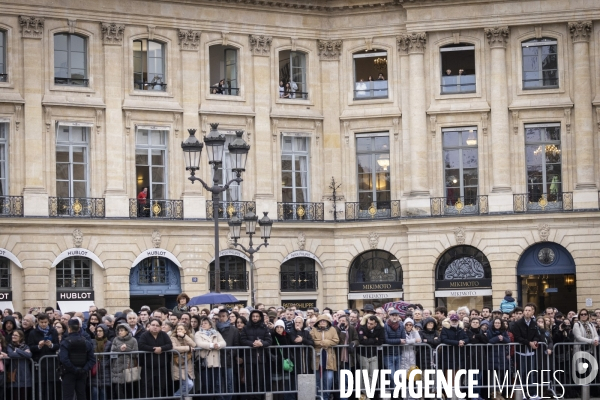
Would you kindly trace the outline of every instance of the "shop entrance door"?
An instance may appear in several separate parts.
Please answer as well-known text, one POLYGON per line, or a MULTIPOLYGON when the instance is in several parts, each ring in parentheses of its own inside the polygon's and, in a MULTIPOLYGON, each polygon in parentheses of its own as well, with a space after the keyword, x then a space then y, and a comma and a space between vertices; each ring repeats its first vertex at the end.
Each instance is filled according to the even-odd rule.
POLYGON ((176 305, 176 298, 181 292, 180 276, 179 269, 172 261, 167 258, 161 257, 150 257, 142 260, 130 271, 130 306, 135 311, 139 311, 142 305, 147 305, 153 310, 159 307, 166 307, 172 310, 176 305))

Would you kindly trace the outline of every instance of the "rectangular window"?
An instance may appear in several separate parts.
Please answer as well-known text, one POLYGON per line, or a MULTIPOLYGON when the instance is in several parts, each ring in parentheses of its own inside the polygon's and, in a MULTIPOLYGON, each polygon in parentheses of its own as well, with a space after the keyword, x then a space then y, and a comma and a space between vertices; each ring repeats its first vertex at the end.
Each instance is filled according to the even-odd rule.
POLYGON ((388 84, 387 51, 374 50, 373 52, 358 53, 353 55, 354 67, 354 100, 381 98, 388 98, 388 84))
POLYGON ((85 38, 77 35, 62 33, 54 35, 54 64, 55 84, 65 85, 88 86, 87 71, 87 44, 85 38))
POLYGON ((70 257, 58 263, 56 271, 56 284, 57 288, 92 288, 92 273, 90 260, 86 258, 70 257))
POLYGON ((7 81, 6 58, 6 32, 1 30, 0 31, 0 82, 5 82, 7 81))
POLYGON ((148 188, 147 200, 159 200, 167 198, 167 131, 163 130, 142 128, 138 127, 136 131, 136 181, 137 193, 142 192, 144 188, 148 188))
POLYGON ((89 128, 80 126, 67 126, 59 124, 57 129, 56 148, 56 195, 63 198, 72 197, 88 197, 88 146, 89 128))
POLYGON ((468 205, 477 204, 478 198, 478 162, 477 127, 463 127, 459 128, 443 129, 442 134, 444 158, 445 186, 446 205, 454 206, 459 199, 463 205, 468 205))
POLYGON ((561 169, 562 165, 561 150, 561 136, 559 123, 550 123, 546 124, 535 124, 525 125, 525 143, 527 174, 527 189, 529 202, 538 202, 544 195, 549 202, 556 201, 562 201, 562 178, 561 169))
POLYGON ((10 289, 11 287, 11 271, 10 260, 6 258, 2 257, 0 257, 0 288, 5 289, 10 289))
POLYGON ((557 42, 553 39, 543 38, 530 40, 522 43, 523 82, 523 89, 530 89, 551 88, 558 87, 557 42))
POLYGON ((165 67, 165 45, 159 42, 145 39, 133 41, 134 73, 134 88, 137 90, 146 90, 165 91, 167 86, 166 82, 165 67))
POLYGON ((281 163, 282 175, 282 202, 287 203, 306 202, 310 202, 309 189, 309 138, 305 137, 300 137, 282 136, 282 159, 281 163))
POLYGON ((230 46, 214 45, 209 48, 210 78, 210 94, 236 95, 240 95, 238 80, 238 49, 230 46))
POLYGON ((476 89, 475 60, 475 46, 467 44, 459 44, 440 48, 441 64, 441 94, 470 93, 474 93, 476 89))
POLYGON ((0 122, 0 196, 8 196, 8 123, 0 122))
MULTIPOLYGON (((218 169, 217 174, 220 184, 223 185, 236 177, 236 176, 231 169, 231 162, 228 148, 229 144, 235 140, 236 136, 235 134, 230 134, 229 130, 225 136, 226 140, 223 153, 223 161, 220 168, 218 169)), ((221 194, 221 201, 226 202, 234 202, 241 201, 241 185, 236 182, 233 182, 228 189, 221 194)), ((237 215, 241 218, 243 216, 237 215)))
POLYGON ((302 52, 296 52, 288 50, 279 52, 279 97, 292 99, 297 98, 308 99, 308 91, 306 77, 306 54, 302 52))
POLYGON ((391 200, 390 183, 390 171, 389 134, 387 133, 377 134, 357 135, 356 139, 357 163, 358 193, 359 207, 361 211, 366 210, 374 204, 379 209, 389 209, 391 200))

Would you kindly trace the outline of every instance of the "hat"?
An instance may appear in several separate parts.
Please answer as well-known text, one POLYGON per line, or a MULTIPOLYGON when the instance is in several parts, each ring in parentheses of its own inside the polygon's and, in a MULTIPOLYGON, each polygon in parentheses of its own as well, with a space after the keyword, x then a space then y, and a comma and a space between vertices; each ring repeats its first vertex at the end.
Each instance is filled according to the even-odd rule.
POLYGON ((400 313, 397 309, 393 308, 388 311, 388 315, 400 315, 400 313))
POLYGON ((285 323, 281 320, 277 320, 274 325, 275 329, 278 326, 280 326, 284 328, 285 330, 285 323))
POLYGON ((493 312, 491 313, 498 313, 502 314, 502 311, 499 309, 495 309, 491 311, 493 312))
POLYGON ((484 319, 482 321, 481 319, 480 325, 482 326, 484 325, 489 326, 490 324, 490 322, 488 320, 484 319))
POLYGON ((414 320, 410 318, 406 318, 404 322, 404 326, 405 325, 408 323, 412 324, 414 327, 414 320))
POLYGON ((372 304, 366 304, 362 310, 364 312, 375 312, 374 308, 372 304))
POLYGON ((460 319, 458 315, 456 314, 454 314, 450 316, 450 321, 459 321, 460 319))
POLYGON ((423 329, 423 326, 421 322, 417 322, 419 323, 414 324, 415 329, 416 328, 423 329))
POLYGON ((68 325, 70 327, 80 327, 80 322, 78 318, 71 318, 70 320, 69 318, 68 325))
POLYGON ((277 317, 277 312, 272 310, 270 312, 269 310, 267 314, 270 319, 272 317, 275 318, 277 317))

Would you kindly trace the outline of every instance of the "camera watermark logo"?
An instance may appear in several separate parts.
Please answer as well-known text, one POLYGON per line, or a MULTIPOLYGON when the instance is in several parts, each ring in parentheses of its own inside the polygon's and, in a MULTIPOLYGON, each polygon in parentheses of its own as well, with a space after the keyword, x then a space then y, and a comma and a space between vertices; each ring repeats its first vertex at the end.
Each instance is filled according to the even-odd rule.
POLYGON ((572 360, 572 371, 574 372, 572 375, 573 382, 578 385, 588 385, 595 380, 598 374, 599 367, 596 358, 586 351, 579 351, 574 354, 572 360))

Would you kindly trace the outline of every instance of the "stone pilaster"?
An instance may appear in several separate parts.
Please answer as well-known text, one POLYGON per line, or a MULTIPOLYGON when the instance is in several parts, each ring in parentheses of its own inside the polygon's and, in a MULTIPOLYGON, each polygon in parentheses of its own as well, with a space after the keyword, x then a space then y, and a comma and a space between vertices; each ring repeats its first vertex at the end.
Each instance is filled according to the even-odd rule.
POLYGON ((491 211, 508 211, 512 209, 512 192, 510 176, 510 164, 511 166, 508 102, 506 71, 506 47, 509 36, 509 27, 494 27, 484 29, 490 47, 491 55, 491 94, 490 98, 491 108, 491 131, 490 135, 492 151, 492 186, 489 201, 491 211))
POLYGON ((102 23, 101 27, 104 51, 105 93, 106 113, 105 132, 106 154, 106 189, 104 194, 106 205, 106 217, 129 217, 128 195, 126 190, 125 173, 124 175, 126 156, 125 152, 127 135, 124 131, 123 115, 122 111, 123 75, 124 65, 122 44, 125 26, 112 23, 102 23))
POLYGON ((24 132, 25 164, 25 183, 23 191, 24 211, 24 216, 48 216, 48 202, 47 183, 45 179, 45 157, 44 126, 42 104, 44 75, 39 65, 44 65, 44 50, 42 41, 44 30, 44 18, 28 16, 19 16, 19 23, 21 27, 22 39, 23 69, 23 96, 25 101, 24 108, 24 132))

